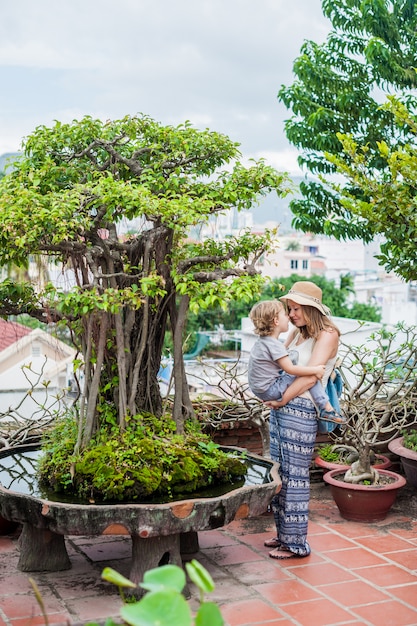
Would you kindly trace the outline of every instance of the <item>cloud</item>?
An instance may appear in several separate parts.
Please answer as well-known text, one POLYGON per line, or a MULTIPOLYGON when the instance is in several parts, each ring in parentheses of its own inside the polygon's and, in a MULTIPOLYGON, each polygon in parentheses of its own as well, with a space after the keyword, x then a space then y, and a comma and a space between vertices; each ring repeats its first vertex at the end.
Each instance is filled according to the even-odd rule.
POLYGON ((242 145, 242 151, 247 155, 285 153, 290 150, 283 131, 283 121, 288 114, 276 97, 279 87, 292 81, 292 64, 305 37, 317 41, 324 39, 329 27, 321 11, 321 0, 270 0, 120 0, 116 3, 105 0, 74 0, 67 2, 52 0, 18 0, 3 7, 0 25, 0 75, 1 85, 0 153, 17 149, 22 138, 40 124, 50 124, 56 119, 67 121, 87 114, 105 119, 143 112, 164 123, 176 124, 188 119, 195 125, 226 133, 242 145))

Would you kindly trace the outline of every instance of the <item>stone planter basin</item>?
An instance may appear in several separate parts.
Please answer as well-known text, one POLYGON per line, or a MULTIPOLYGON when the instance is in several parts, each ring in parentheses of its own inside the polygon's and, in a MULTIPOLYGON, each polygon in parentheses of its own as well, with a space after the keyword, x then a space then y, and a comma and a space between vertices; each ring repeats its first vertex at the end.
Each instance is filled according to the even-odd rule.
MULTIPOLYGON (((21 552, 18 567, 22 571, 58 571, 71 567, 64 540, 67 535, 86 535, 95 536, 111 534, 129 534, 132 539, 132 561, 130 577, 134 583, 142 582, 144 572, 161 564, 171 563, 181 566, 181 544, 193 539, 194 547, 186 551, 192 552, 198 549, 197 531, 219 528, 228 524, 233 520, 257 516, 265 512, 273 496, 281 489, 281 480, 278 473, 278 464, 253 454, 247 457, 259 465, 263 474, 258 484, 247 484, 218 496, 193 498, 158 504, 77 504, 47 499, 28 493, 20 493, 13 479, 7 489, 6 481, 2 479, 1 464, 5 459, 0 458, 0 517, 23 525, 20 541, 21 552)), ((9 464, 13 458, 8 454, 2 453, 2 457, 8 456, 9 464)))

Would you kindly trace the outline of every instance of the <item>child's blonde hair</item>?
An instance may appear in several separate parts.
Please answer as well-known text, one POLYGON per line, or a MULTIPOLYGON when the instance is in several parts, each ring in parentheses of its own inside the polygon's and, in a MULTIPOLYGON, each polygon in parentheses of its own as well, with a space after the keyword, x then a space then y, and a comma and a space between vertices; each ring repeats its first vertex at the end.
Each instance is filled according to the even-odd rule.
POLYGON ((254 333, 260 336, 266 336, 271 335, 274 327, 274 321, 281 311, 285 310, 283 304, 277 300, 266 300, 258 303, 252 307, 249 316, 254 326, 254 333))

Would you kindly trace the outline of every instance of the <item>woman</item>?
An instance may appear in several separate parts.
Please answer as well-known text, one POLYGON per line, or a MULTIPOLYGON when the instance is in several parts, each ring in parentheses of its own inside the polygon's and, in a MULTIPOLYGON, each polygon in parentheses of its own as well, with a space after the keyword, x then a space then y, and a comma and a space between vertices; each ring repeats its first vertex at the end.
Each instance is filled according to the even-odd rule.
MULTIPOLYGON (((265 546, 273 548, 269 554, 271 558, 282 559, 308 556, 311 550, 307 540, 308 514, 310 494, 310 466, 315 444, 317 431, 317 410, 311 399, 308 389, 311 384, 298 377, 287 390, 280 402, 272 401, 266 404, 272 408, 270 420, 271 457, 280 463, 282 486, 281 490, 271 503, 277 530, 276 537, 265 542, 265 546)), ((340 332, 330 318, 330 311, 322 302, 322 290, 310 281, 301 281, 294 284, 286 296, 279 298, 286 303, 290 319, 295 328, 290 334, 285 345, 290 350, 295 350, 299 353, 298 365, 313 365, 326 364, 322 382, 325 387, 336 362, 339 343, 340 332)))

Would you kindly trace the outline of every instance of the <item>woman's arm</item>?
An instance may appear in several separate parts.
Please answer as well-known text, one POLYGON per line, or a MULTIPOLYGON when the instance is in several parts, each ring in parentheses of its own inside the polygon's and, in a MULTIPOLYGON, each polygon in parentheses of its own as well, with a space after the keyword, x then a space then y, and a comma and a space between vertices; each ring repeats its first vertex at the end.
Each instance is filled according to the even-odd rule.
POLYGON ((276 360, 280 368, 285 372, 292 375, 297 376, 308 376, 313 375, 317 377, 317 379, 322 379, 325 372, 325 366, 321 364, 319 365, 312 365, 302 366, 293 364, 289 356, 285 356, 276 360))
POLYGON ((339 336, 337 332, 332 330, 323 330, 315 343, 311 357, 309 360, 308 365, 318 365, 323 363, 327 363, 329 359, 334 358, 337 354, 339 346, 339 336))

